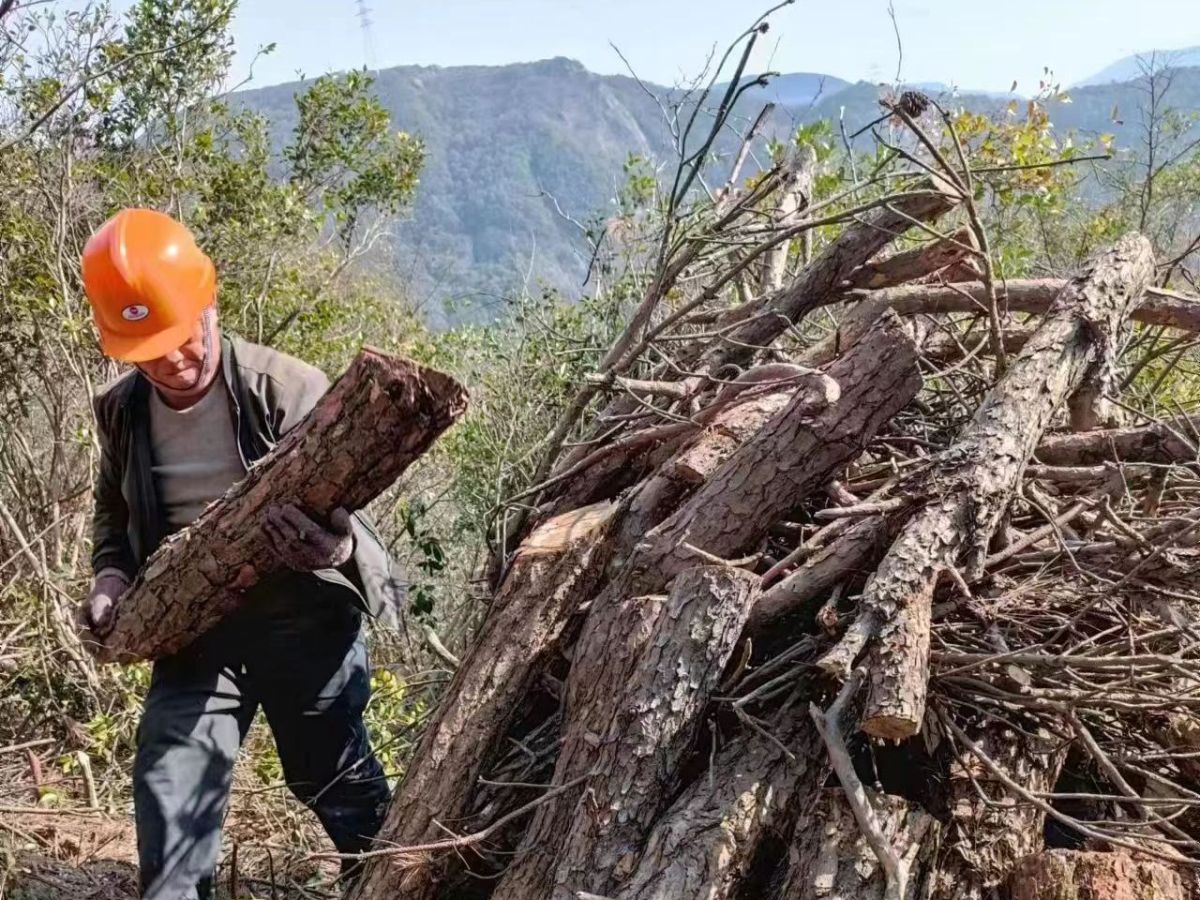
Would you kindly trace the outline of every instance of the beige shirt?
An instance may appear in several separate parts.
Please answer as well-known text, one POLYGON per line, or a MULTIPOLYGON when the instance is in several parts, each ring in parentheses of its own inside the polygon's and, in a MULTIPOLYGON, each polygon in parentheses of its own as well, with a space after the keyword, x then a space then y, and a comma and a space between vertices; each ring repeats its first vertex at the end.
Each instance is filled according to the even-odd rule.
POLYGON ((207 505, 221 496, 246 473, 238 448, 234 423, 224 379, 220 376, 198 403, 184 410, 174 410, 163 401, 156 390, 151 390, 150 409, 150 425, 153 460, 152 472, 163 504, 168 527, 173 531, 191 524, 207 505))

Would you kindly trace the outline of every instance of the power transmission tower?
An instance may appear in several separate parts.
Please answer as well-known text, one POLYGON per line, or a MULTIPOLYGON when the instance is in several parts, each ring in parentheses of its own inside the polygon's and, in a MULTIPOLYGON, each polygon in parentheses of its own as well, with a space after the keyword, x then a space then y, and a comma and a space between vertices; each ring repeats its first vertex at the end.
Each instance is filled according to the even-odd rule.
POLYGON ((369 72, 377 70, 377 64, 372 33, 373 21, 371 17, 372 10, 366 4, 366 0, 354 0, 357 10, 356 14, 362 31, 364 51, 364 65, 369 72))

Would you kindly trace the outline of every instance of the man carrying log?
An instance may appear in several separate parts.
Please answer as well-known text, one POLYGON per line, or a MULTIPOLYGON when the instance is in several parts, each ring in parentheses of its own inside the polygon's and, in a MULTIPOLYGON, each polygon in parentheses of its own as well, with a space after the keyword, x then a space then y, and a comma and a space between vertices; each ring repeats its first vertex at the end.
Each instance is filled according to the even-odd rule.
MULTIPOLYGON (((165 900, 210 897, 235 757, 260 704, 273 731, 288 786, 318 817, 340 853, 361 852, 378 830, 389 796, 384 774, 369 745, 362 717, 369 695, 369 671, 361 627, 362 612, 382 616, 396 609, 402 593, 387 552, 365 517, 338 509, 327 526, 312 520, 294 504, 270 507, 261 524, 284 574, 265 579, 250 590, 251 601, 181 651, 156 662, 139 729, 133 784, 143 896, 165 900)), ((83 622, 99 639, 112 627, 114 606, 141 566, 167 535, 188 525, 306 416, 329 386, 322 372, 281 352, 220 335, 217 323, 215 270, 185 227, 159 212, 128 208, 99 228, 83 250, 83 278, 106 355, 136 366, 99 393, 94 402, 101 453, 95 492, 92 588, 80 611, 83 622)))

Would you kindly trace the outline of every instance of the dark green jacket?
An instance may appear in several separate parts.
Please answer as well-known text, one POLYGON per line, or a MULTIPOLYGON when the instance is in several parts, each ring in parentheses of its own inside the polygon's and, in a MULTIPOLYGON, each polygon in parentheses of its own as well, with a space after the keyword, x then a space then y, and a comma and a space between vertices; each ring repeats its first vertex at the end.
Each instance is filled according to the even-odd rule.
MULTIPOLYGON (((92 566, 95 571, 114 566, 132 577, 167 535, 166 520, 153 476, 148 400, 153 386, 136 368, 101 390, 93 400, 102 455, 95 490, 92 566)), ((330 386, 322 371, 279 351, 233 338, 222 337, 222 366, 240 453, 247 468, 267 454, 282 437, 303 419, 330 386)), ((352 601, 372 615, 390 621, 400 613, 406 586, 372 524, 360 512, 354 516, 355 550, 352 560, 339 570, 321 570, 314 574, 353 593, 352 601)))

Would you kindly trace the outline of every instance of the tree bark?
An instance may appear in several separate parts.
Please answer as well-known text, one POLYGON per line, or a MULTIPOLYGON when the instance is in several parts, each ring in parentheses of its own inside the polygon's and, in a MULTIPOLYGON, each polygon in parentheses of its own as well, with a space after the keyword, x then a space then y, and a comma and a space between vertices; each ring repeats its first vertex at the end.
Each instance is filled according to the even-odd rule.
POLYGON ((244 591, 280 568, 261 527, 266 509, 290 501, 322 521, 337 507, 360 510, 396 480, 466 409, 467 391, 450 376, 370 349, 362 351, 345 373, 302 422, 222 498, 209 506, 192 526, 170 537, 150 558, 114 610, 114 625, 106 638, 89 646, 101 661, 155 659, 178 651, 244 603, 244 591))
POLYGON ((1139 858, 1127 851, 1103 852, 1053 850, 1026 857, 1020 863, 1009 880, 1009 895, 1012 900, 1046 900, 1050 898, 1069 898, 1078 900, 1191 900, 1192 893, 1180 871, 1160 862, 1139 858))
POLYGON ((1200 442, 1200 419, 1185 416, 1158 423, 1134 427, 1106 429, 1082 433, 1069 433, 1049 435, 1037 446, 1036 457, 1041 463, 1057 466, 1088 466, 1110 461, 1149 462, 1162 463, 1194 461, 1197 457, 1196 445, 1200 442))
MULTIPOLYGON (((406 769, 404 778, 394 795, 379 838, 398 845, 413 845, 446 838, 445 829, 468 814, 471 796, 489 750, 502 740, 514 713, 543 661, 558 649, 567 620, 591 597, 602 577, 609 547, 608 532, 618 510, 615 504, 603 503, 565 514, 542 524, 524 541, 472 647, 455 674, 406 769)), ((400 895, 409 898, 432 896, 442 875, 442 859, 385 856, 372 859, 350 897, 368 899, 400 895)))
POLYGON ((990 392, 955 444, 909 484, 930 501, 916 509, 867 585, 859 616, 843 639, 820 663, 827 672, 845 677, 868 640, 877 638, 870 673, 870 690, 861 728, 875 737, 899 739, 914 735, 922 725, 927 687, 931 600, 938 578, 965 555, 968 578, 983 564, 991 536, 1021 478, 1024 467, 1056 411, 1071 395, 1094 364, 1101 360, 1153 274, 1153 257, 1147 240, 1133 235, 1098 257, 1061 291, 1049 315, 1001 381, 990 392))
MULTIPOLYGON (((899 285, 933 276, 950 266, 971 258, 977 241, 971 228, 963 227, 945 239, 937 239, 910 250, 900 252, 875 262, 866 263, 852 273, 848 281, 848 288, 876 290, 899 285)), ((973 280, 978 280, 981 274, 976 270, 973 280)))
MULTIPOLYGON (((771 895, 774 900, 813 900, 841 898, 848 900, 892 900, 886 896, 887 883, 884 870, 860 830, 842 789, 826 788, 820 792, 820 801, 813 815, 797 824, 787 858, 786 869, 778 887, 771 895)), ((940 830, 939 823, 916 804, 897 797, 869 792, 869 798, 874 808, 882 837, 907 864, 908 869, 915 872, 932 861, 940 830)), ((921 896, 921 879, 911 878, 901 900, 914 900, 921 896)))
MULTIPOLYGON (((866 302, 878 304, 880 308, 890 308, 903 315, 973 312, 984 314, 987 310, 987 289, 980 283, 965 282, 951 286, 911 284, 869 292, 859 295, 866 302)), ((1142 323, 1170 327, 1189 332, 1200 332, 1200 303, 1196 299, 1148 285, 1140 304, 1131 314, 1132 319, 1142 323)), ((1062 279, 1012 279, 996 286, 1002 312, 1047 313, 1066 283, 1062 279)), ((829 297, 826 302, 837 302, 838 297, 829 297)))
POLYGON ((727 743, 715 756, 710 768, 699 775, 658 820, 632 874, 613 896, 614 900, 727 900, 739 896, 763 896, 758 890, 747 891, 745 883, 764 844, 775 833, 786 833, 791 827, 810 828, 815 821, 816 798, 830 770, 822 743, 806 713, 798 706, 783 713, 777 723, 764 725, 765 732, 747 731, 727 743))
POLYGON ((596 610, 589 619, 575 651, 575 663, 568 678, 564 738, 553 781, 561 785, 591 774, 577 792, 578 802, 542 806, 536 813, 512 867, 493 896, 493 900, 519 900, 537 897, 572 900, 577 890, 606 895, 631 872, 648 833, 674 787, 680 763, 694 742, 708 701, 739 638, 758 583, 757 576, 738 568, 710 566, 686 570, 675 579, 668 599, 642 598, 596 610))

